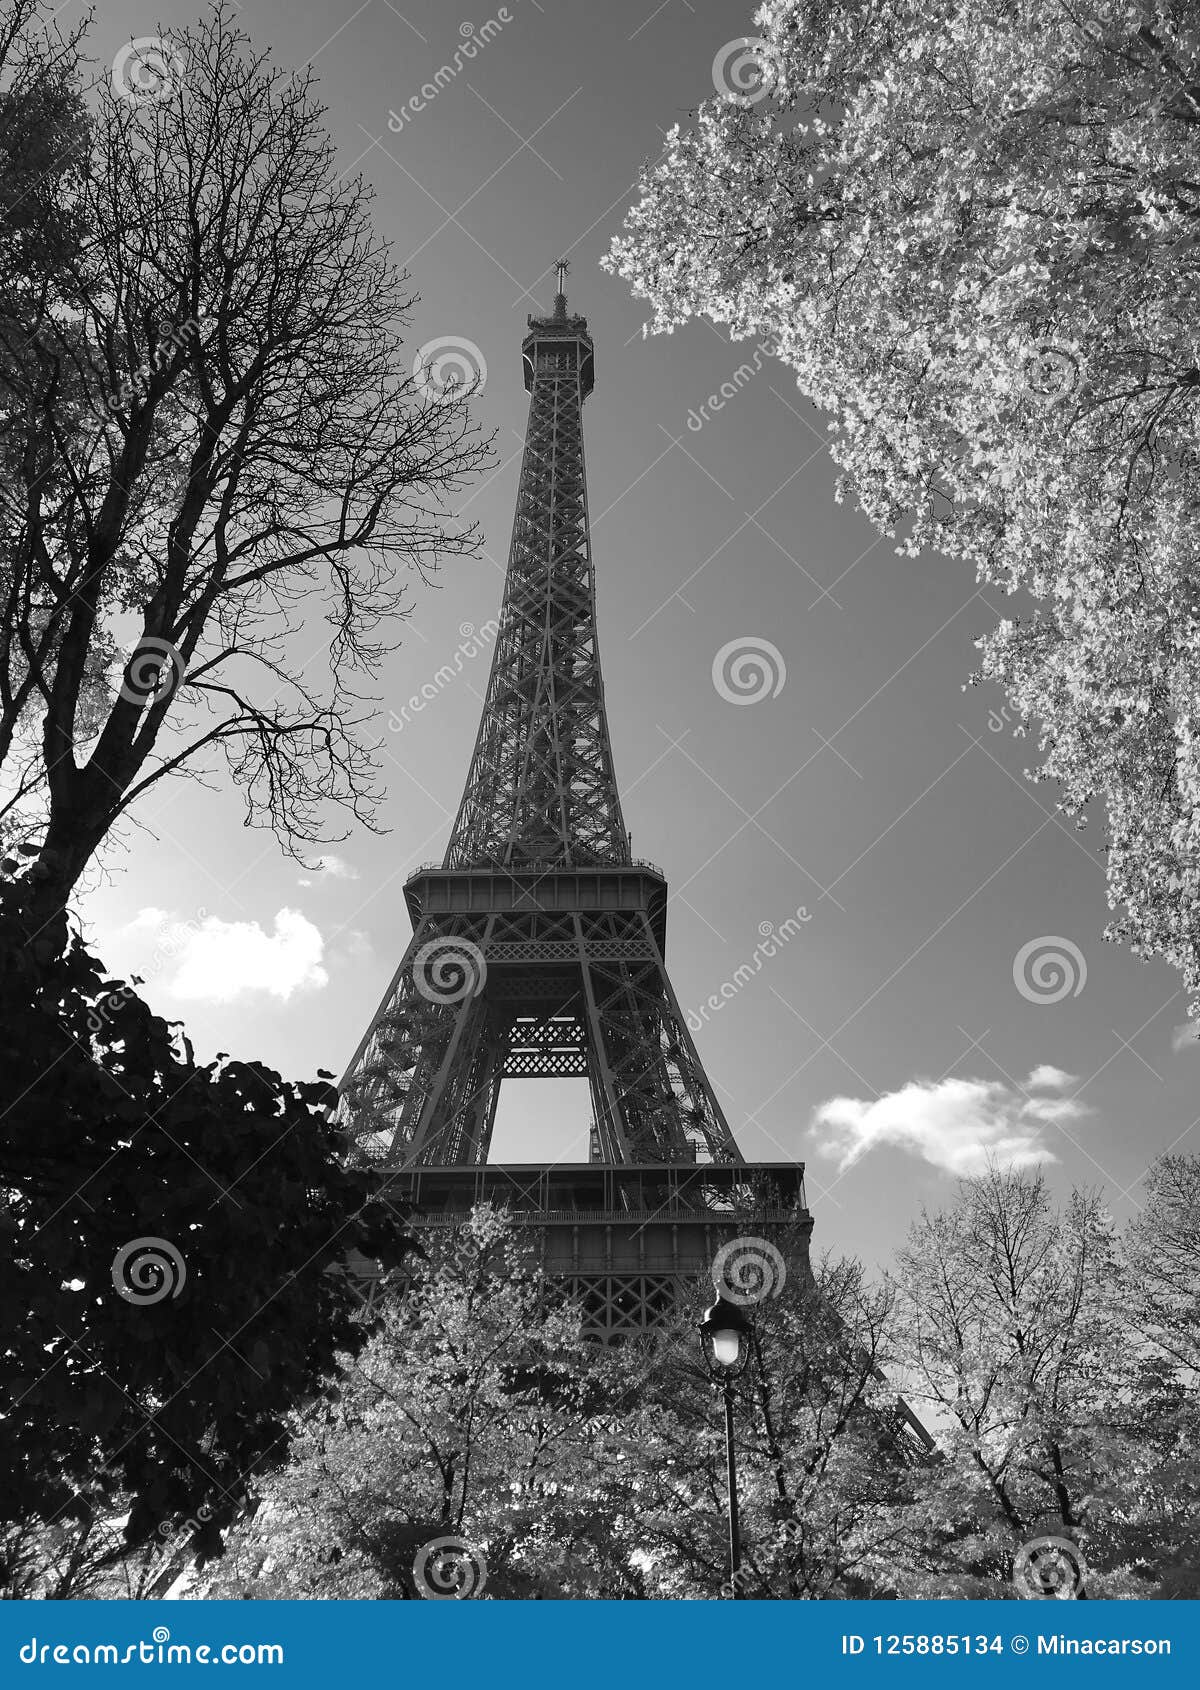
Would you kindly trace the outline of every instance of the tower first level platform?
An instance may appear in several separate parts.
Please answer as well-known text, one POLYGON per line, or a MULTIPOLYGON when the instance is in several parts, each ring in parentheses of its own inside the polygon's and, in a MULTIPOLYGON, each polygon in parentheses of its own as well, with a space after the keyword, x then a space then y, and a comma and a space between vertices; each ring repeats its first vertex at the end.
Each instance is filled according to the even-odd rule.
MULTIPOLYGON (((506 1208, 527 1241, 530 1269, 544 1278, 550 1290, 570 1297, 582 1306, 586 1333, 604 1343, 616 1343, 665 1322, 689 1286, 709 1287, 713 1264, 722 1248, 743 1240, 753 1253, 765 1241, 789 1256, 789 1272, 807 1275, 811 1217, 807 1208, 802 1164, 781 1161, 749 1164, 477 1164, 399 1168, 385 1180, 389 1199, 411 1207, 417 1235, 456 1226, 475 1204, 506 1208)), ((367 1263, 355 1269, 369 1286, 367 1263)))

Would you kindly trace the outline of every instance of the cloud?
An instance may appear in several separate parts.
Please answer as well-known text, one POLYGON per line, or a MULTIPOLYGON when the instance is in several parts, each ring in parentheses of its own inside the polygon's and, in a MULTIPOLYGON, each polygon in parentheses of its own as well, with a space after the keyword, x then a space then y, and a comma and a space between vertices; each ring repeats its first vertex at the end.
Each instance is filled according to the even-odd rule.
POLYGON ((266 933, 258 922, 228 922, 214 916, 183 924, 172 922, 165 911, 143 909, 130 925, 158 931, 160 940, 156 955, 169 960, 173 970, 166 989, 180 999, 227 1002, 249 992, 261 991, 285 1001, 299 990, 323 988, 329 980, 323 965, 324 941, 321 931, 298 911, 285 906, 274 916, 274 932, 266 933))
POLYGON ((1052 1065, 1044 1064, 1035 1067, 1027 1079, 1025 1090, 1063 1090, 1078 1083, 1077 1078, 1052 1065))
POLYGON ((1171 1037, 1171 1047, 1173 1051, 1180 1052, 1200 1050, 1200 1022, 1190 1021, 1174 1028, 1171 1037))
MULTIPOLYGON (((318 876, 338 880, 356 880, 360 878, 359 872, 343 859, 335 854, 323 854, 313 861, 311 868, 318 876)), ((303 886, 310 886, 316 883, 313 879, 301 877, 297 883, 303 886)))
POLYGON ((156 931, 166 926, 171 919, 168 911, 154 906, 146 906, 139 910, 125 926, 125 931, 151 930, 156 931))
POLYGON ((872 1101, 838 1096, 815 1109, 812 1125, 819 1153, 838 1159, 840 1173, 873 1148, 888 1146, 903 1149, 935 1167, 961 1177, 981 1174, 991 1160, 1021 1168, 1057 1159, 1043 1138, 1043 1127, 1079 1119, 1089 1113, 1087 1105, 1065 1096, 1027 1096, 1029 1090, 1058 1090, 1075 1083, 1071 1075, 1047 1064, 1034 1069, 1024 1087, 977 1079, 948 1079, 935 1082, 916 1081, 872 1101))

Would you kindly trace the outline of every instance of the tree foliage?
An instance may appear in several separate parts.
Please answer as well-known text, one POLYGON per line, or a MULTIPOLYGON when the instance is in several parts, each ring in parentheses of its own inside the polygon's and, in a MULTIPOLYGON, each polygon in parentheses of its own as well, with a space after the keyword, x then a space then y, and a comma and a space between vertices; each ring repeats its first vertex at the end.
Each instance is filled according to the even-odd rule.
POLYGON ((356 1360, 347 1358, 336 1400, 317 1404, 299 1419, 290 1464, 264 1486, 253 1522, 234 1537, 209 1594, 331 1598, 438 1595, 436 1568, 418 1557, 423 1547, 449 1538, 463 1543, 461 1575, 494 1597, 598 1595, 597 1563, 608 1564, 613 1549, 591 1504, 595 1492, 589 1432, 601 1358, 581 1341, 578 1311, 544 1306, 544 1287, 531 1272, 519 1234, 502 1214, 483 1205, 458 1229, 428 1236, 425 1260, 410 1269, 374 1337, 356 1360))
POLYGON ((1200 213, 1200 38, 1194 6, 1129 0, 1002 0, 984 9, 965 0, 770 0, 756 15, 762 34, 728 70, 729 88, 668 136, 608 260, 652 306, 659 330, 699 315, 770 344, 830 422, 841 477, 872 521, 914 555, 927 546, 959 558, 1024 605, 984 639, 982 673, 1005 686, 1020 713, 1040 724, 1043 775, 1059 781, 1065 810, 1078 817, 1093 798, 1107 810, 1110 933, 1181 968, 1189 991, 1200 996, 1200 487, 1197 217, 1200 213))
POLYGON ((352 1251, 394 1263, 408 1245, 400 1217, 378 1193, 378 1179, 346 1167, 328 1113, 328 1082, 289 1083, 261 1063, 228 1059, 197 1065, 183 1033, 153 1014, 131 985, 111 978, 77 938, 63 955, 48 939, 31 949, 23 940, 27 916, 12 907, 28 889, 19 881, 7 885, 0 917, 0 1216, 4 1244, 0 1286, 0 1439, 6 1476, 0 1524, 8 1533, 6 1579, 17 1584, 48 1561, 76 1578, 114 1516, 123 1515, 120 1545, 161 1544, 183 1518, 199 1519, 198 1549, 212 1553, 259 1469, 287 1453, 286 1413, 324 1387, 339 1353, 353 1354, 366 1337, 353 1284, 333 1269, 352 1251))
MULTIPOLYGON (((1196 1159, 1173 1156, 1150 1172, 1146 1208, 1120 1233, 1093 1194, 1078 1191, 1060 1210, 1038 1174, 990 1172, 917 1221, 893 1277, 873 1282, 858 1263, 823 1260, 810 1272, 804 1239, 785 1241, 786 1275, 753 1311, 755 1349, 733 1389, 743 1557, 740 1594, 771 1600, 936 1597, 1013 1599, 1039 1590, 1095 1597, 1196 1596, 1200 1426, 1194 1362, 1200 1282, 1195 1219, 1196 1159), (1048 1541, 1051 1553, 1032 1588, 1020 1568, 1048 1541), (917 1438, 899 1384, 929 1430, 917 1438)), ((193 1597, 715 1599, 730 1595, 723 1412, 695 1339, 701 1299, 682 1303, 671 1326, 610 1351, 582 1340, 579 1310, 555 1300, 513 1215, 483 1206, 463 1224, 422 1227, 427 1248, 386 1282, 386 1313, 364 1349, 343 1353, 329 1390, 289 1415, 290 1459, 253 1482, 246 1512, 227 1532, 227 1551, 182 1592, 193 1597)), ((114 1564, 101 1532, 60 1548, 77 1556, 73 1586, 101 1596, 162 1592, 162 1555, 114 1564)))

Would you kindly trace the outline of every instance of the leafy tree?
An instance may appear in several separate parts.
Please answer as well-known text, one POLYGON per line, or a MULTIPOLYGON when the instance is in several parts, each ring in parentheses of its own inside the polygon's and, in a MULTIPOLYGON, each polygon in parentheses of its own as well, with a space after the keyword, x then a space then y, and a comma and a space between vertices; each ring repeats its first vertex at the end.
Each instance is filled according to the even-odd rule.
MULTIPOLYGON (((222 2, 194 26, 163 36, 164 79, 153 98, 133 97, 106 75, 94 90, 90 135, 71 184, 72 235, 6 287, 0 332, 0 762, 25 838, 39 841, 42 870, 31 913, 65 942, 64 903, 111 827, 159 780, 223 760, 244 794, 248 822, 270 824, 293 853, 322 835, 331 803, 369 823, 374 802, 371 709, 359 694, 405 614, 404 572, 471 549, 476 536, 450 519, 444 502, 487 454, 467 416, 466 392, 417 379, 400 340, 414 297, 373 228, 361 179, 343 179, 308 77, 286 77, 252 49, 222 2), (305 625, 315 613, 327 624, 328 684, 322 688, 305 625), (97 686, 121 646, 128 652, 106 689, 97 686)), ((0 43, 34 27, 29 0, 0 0, 0 43)), ((0 188, 0 208, 13 201, 21 174, 0 188)), ((0 240, 20 261, 26 248, 3 233, 0 240)))
POLYGON ((386 1262, 398 1260, 409 1242, 375 1176, 347 1168, 327 1110, 333 1091, 325 1082, 289 1083, 260 1063, 228 1059, 198 1066, 181 1031, 153 1015, 131 986, 108 977, 78 939, 62 955, 48 938, 26 945, 21 880, 8 883, 0 910, 0 1221, 4 1244, 0 1283, 0 1434, 6 1478, 0 1510, 0 1576, 18 1592, 31 1582, 69 1595, 98 1556, 111 1559, 113 1521, 122 1517, 120 1547, 159 1544, 185 1519, 198 1520, 197 1551, 212 1554, 259 1467, 284 1458, 288 1437, 285 1415, 320 1389, 338 1353, 353 1353, 366 1339, 354 1286, 334 1268, 355 1251, 386 1262))
MULTIPOLYGON (((724 1422, 699 1356, 694 1326, 700 1306, 681 1308, 677 1325, 609 1352, 581 1342, 577 1311, 549 1311, 510 1217, 484 1207, 430 1249, 364 1354, 345 1368, 336 1402, 320 1402, 300 1418, 290 1463, 263 1483, 253 1521, 237 1532, 204 1592, 211 1596, 406 1597, 421 1593, 415 1570, 422 1547, 449 1537, 459 1540, 462 1577, 485 1594, 500 1597, 715 1599, 729 1591, 724 1422)), ((822 1264, 814 1285, 801 1254, 782 1297, 756 1310, 759 1353, 738 1387, 737 1438, 745 1556, 742 1594, 774 1599, 896 1593, 898 1560, 907 1541, 915 1472, 897 1437, 894 1394, 881 1377, 892 1294, 867 1285, 857 1264, 822 1264)))
POLYGON ((1156 1581, 1156 1595, 1194 1598, 1200 1591, 1200 1374, 1200 1157, 1173 1153, 1158 1160, 1145 1180, 1145 1203, 1126 1232, 1121 1291, 1121 1312, 1139 1352, 1133 1408, 1141 1449, 1140 1472, 1124 1507, 1117 1543, 1120 1552, 1156 1581))
POLYGON ((1200 458, 1195 298, 1200 280, 1200 42, 1194 6, 1176 0, 1150 7, 1137 0, 1000 0, 985 9, 967 0, 771 0, 758 11, 759 41, 718 61, 729 88, 670 135, 608 260, 652 306, 659 330, 700 315, 771 347, 831 420, 833 456, 869 519, 914 556, 927 545, 968 562, 983 580, 1030 603, 984 638, 982 674, 1003 683, 1021 714, 1040 723, 1043 775, 1060 781, 1064 808, 1078 818, 1092 797, 1107 808, 1110 934, 1171 961, 1200 998, 1200 458))
POLYGON ((1012 1595, 1013 1558, 1023 1545, 1047 1535, 1075 1547, 1092 1570, 1084 1588, 1092 1594, 1153 1594, 1121 1565, 1120 1527, 1138 1492, 1144 1455, 1137 1391, 1138 1365, 1124 1294, 1119 1238, 1097 1196, 1076 1191, 1064 1211, 1054 1209, 1042 1175, 994 1169, 982 1178, 962 1182, 956 1203, 937 1214, 922 1213, 897 1261, 898 1346, 923 1401, 939 1425, 940 1462, 932 1470, 924 1502, 930 1522, 925 1578, 916 1577, 905 1594, 1012 1595))
MULTIPOLYGON (((735 1433, 742 1540, 741 1595, 756 1599, 818 1599, 895 1594, 905 1549, 913 1469, 896 1421, 896 1394, 882 1375, 890 1344, 891 1293, 868 1284, 858 1263, 825 1261, 810 1275, 805 1252, 789 1250, 789 1271, 780 1295, 753 1307, 756 1348, 736 1387, 735 1433)), ((660 1345, 633 1392, 631 1405, 616 1427, 618 1455, 607 1501, 626 1533, 649 1597, 702 1600, 729 1593, 724 1419, 694 1339, 698 1302, 665 1352, 660 1345)))
POLYGON ((358 1358, 347 1358, 336 1400, 319 1402, 297 1421, 289 1465, 263 1483, 253 1520, 234 1535, 207 1595, 316 1598, 410 1598, 462 1589, 491 1597, 584 1596, 614 1593, 601 1572, 615 1551, 596 1508, 590 1425, 602 1356, 581 1341, 578 1311, 545 1306, 545 1288, 530 1268, 520 1233, 504 1212, 479 1206, 460 1227, 424 1235, 427 1257, 404 1275, 403 1294, 392 1299, 377 1333, 358 1358), (448 1538, 465 1545, 450 1574, 435 1553, 414 1570, 422 1548, 448 1538))

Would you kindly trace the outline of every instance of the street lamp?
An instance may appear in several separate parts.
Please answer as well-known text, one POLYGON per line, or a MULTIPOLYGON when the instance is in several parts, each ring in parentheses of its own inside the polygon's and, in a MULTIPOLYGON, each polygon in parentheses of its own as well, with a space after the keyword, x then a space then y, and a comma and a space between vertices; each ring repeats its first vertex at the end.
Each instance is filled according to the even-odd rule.
POLYGON ((710 1378, 722 1387, 724 1400, 727 1458, 730 1557, 732 1599, 740 1598, 741 1559, 734 1440, 733 1404, 733 1383, 744 1371, 750 1358, 752 1331, 751 1324, 742 1307, 718 1295, 716 1302, 708 1308, 699 1324, 702 1350, 710 1378))

